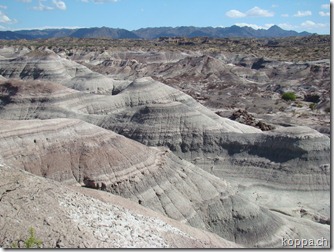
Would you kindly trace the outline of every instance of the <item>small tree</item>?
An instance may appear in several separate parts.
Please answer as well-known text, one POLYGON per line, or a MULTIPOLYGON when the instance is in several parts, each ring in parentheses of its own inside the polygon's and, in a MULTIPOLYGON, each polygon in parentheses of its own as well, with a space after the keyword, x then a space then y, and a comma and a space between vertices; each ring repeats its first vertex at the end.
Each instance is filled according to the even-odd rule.
POLYGON ((294 101, 296 100, 296 96, 294 92, 286 92, 282 94, 282 99, 283 99, 287 101, 294 101))

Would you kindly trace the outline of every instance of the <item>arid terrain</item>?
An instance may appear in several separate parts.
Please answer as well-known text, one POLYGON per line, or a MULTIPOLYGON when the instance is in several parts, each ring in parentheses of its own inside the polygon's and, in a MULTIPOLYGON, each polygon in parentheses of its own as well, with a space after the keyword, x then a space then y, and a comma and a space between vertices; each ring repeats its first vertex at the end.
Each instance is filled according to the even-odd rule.
POLYGON ((309 241, 326 240, 319 247, 330 247, 330 48, 330 36, 313 35, 306 37, 295 37, 268 39, 161 38, 152 40, 130 39, 88 39, 70 38, 0 41, 0 247, 24 246, 29 227, 33 227, 46 248, 166 247, 181 248, 227 248, 236 247, 257 248, 295 247, 295 243, 285 244, 286 239, 298 240, 307 239, 309 247, 315 247, 309 241), (103 190, 84 187, 84 176, 106 186, 103 190), (282 99, 287 91, 295 95, 294 99, 282 99))

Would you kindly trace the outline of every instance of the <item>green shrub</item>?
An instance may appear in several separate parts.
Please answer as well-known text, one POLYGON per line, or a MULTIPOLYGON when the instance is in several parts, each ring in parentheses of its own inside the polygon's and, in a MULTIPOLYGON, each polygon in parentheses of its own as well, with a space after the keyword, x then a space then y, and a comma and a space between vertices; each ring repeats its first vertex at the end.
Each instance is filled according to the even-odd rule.
POLYGON ((42 244, 42 241, 37 239, 35 236, 35 231, 33 227, 32 226, 29 230, 30 237, 26 240, 24 241, 26 249, 27 248, 34 248, 32 247, 37 246, 37 248, 40 248, 42 244))
MULTIPOLYGON (((35 236, 35 231, 33 227, 30 227, 29 230, 29 238, 27 238, 24 242, 25 248, 41 248, 42 244, 42 241, 37 239, 35 236)), ((12 243, 12 248, 18 248, 18 245, 16 243, 12 243)))
POLYGON ((296 96, 294 92, 286 92, 282 94, 282 99, 283 99, 287 101, 294 101, 296 100, 296 96))
POLYGON ((310 109, 313 110, 315 109, 316 105, 316 103, 311 103, 309 106, 310 109))

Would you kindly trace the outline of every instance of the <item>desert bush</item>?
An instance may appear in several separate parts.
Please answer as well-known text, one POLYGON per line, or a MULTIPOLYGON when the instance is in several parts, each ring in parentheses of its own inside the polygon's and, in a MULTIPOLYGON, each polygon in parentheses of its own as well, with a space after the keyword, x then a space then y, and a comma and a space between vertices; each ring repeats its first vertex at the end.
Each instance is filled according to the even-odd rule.
POLYGON ((310 109, 313 110, 316 108, 316 103, 311 103, 309 106, 310 109))
POLYGON ((303 105, 299 100, 297 103, 296 101, 296 105, 298 108, 302 108, 303 106, 303 105))
POLYGON ((294 101, 296 100, 296 96, 294 92, 286 92, 282 94, 282 99, 283 99, 287 101, 294 101))
POLYGON ((34 248, 32 247, 37 246, 37 248, 40 248, 42 244, 42 241, 37 239, 35 236, 35 231, 33 227, 32 226, 29 230, 29 233, 30 235, 28 239, 24 241, 25 247, 28 248, 34 248))
MULTIPOLYGON (((26 248, 41 248, 42 244, 42 241, 36 238, 35 233, 35 231, 33 227, 30 227, 28 233, 29 231, 29 236, 24 242, 25 249, 26 248)), ((12 248, 18 248, 18 243, 19 242, 15 243, 16 242, 12 243, 12 248)))

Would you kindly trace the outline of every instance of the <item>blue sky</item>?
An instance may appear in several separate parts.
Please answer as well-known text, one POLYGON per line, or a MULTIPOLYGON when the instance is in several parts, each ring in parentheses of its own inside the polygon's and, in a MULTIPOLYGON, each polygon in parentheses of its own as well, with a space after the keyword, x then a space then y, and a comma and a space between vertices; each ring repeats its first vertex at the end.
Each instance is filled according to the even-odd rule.
POLYGON ((266 29, 275 24, 286 30, 306 31, 321 34, 330 34, 330 0, 324 0, 0 0, 0 30, 5 30, 57 28, 100 27, 123 28, 129 30, 134 30, 139 28, 168 26, 175 27, 179 26, 220 27, 228 27, 232 25, 247 26, 266 29))

